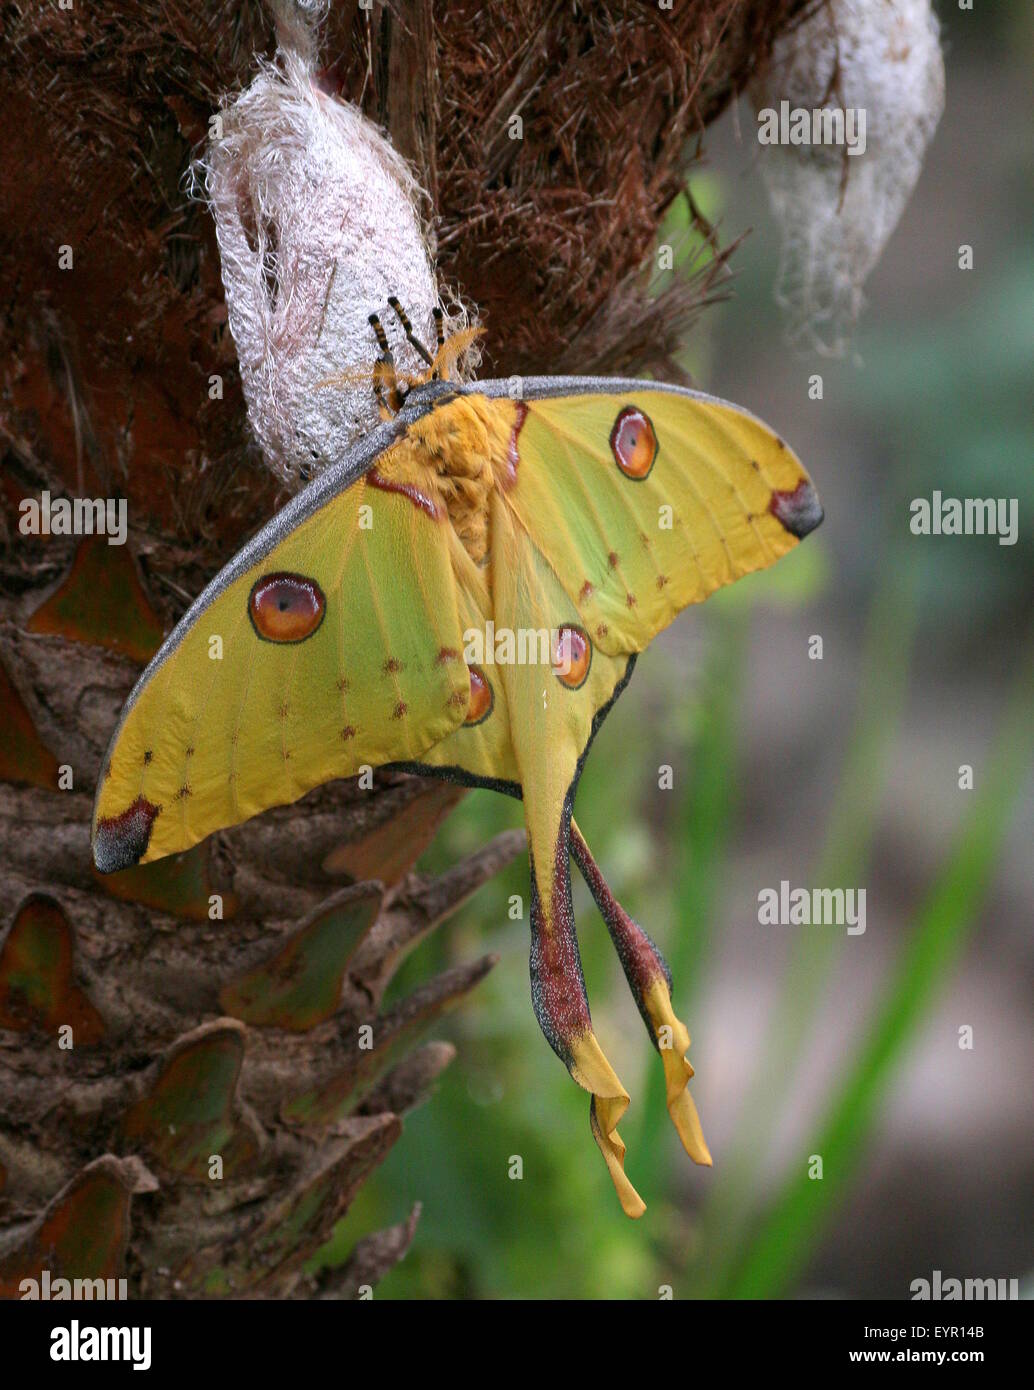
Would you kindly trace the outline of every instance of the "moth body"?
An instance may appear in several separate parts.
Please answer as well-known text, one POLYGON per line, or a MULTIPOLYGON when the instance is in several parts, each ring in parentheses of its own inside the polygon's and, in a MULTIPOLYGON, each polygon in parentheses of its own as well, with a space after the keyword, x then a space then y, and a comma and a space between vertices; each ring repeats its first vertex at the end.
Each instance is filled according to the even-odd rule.
POLYGON ((507 480, 517 412, 479 394, 455 395, 434 403, 406 429, 405 434, 368 475, 374 483, 413 488, 429 498, 437 515, 446 519, 474 561, 480 565, 486 559, 490 518, 489 494, 507 480))

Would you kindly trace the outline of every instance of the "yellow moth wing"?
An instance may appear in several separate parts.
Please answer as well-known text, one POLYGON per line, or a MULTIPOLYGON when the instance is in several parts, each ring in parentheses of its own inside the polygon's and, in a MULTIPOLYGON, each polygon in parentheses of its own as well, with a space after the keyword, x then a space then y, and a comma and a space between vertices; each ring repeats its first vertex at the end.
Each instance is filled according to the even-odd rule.
POLYGON ((742 410, 710 398, 659 390, 639 382, 631 391, 558 394, 530 399, 519 433, 515 483, 506 498, 565 587, 597 645, 604 651, 639 651, 688 604, 700 602, 722 586, 775 562, 822 518, 808 475, 794 454, 767 426, 742 410), (631 418, 623 440, 615 441, 615 431, 631 418), (650 430, 656 447, 642 448, 650 430), (636 416, 646 422, 636 434, 636 416), (629 468, 621 467, 621 446, 629 468))
POLYGON ((102 868, 147 861, 181 851, 218 829, 239 822, 273 805, 289 803, 323 781, 354 775, 363 766, 416 759, 462 720, 469 690, 452 572, 440 536, 444 523, 403 494, 382 491, 363 477, 284 533, 250 565, 233 562, 234 577, 214 581, 211 599, 193 608, 142 678, 110 748, 94 812, 95 857, 102 868), (265 576, 291 575, 311 581, 325 602, 322 616, 301 640, 266 640, 257 628, 250 599, 265 576))

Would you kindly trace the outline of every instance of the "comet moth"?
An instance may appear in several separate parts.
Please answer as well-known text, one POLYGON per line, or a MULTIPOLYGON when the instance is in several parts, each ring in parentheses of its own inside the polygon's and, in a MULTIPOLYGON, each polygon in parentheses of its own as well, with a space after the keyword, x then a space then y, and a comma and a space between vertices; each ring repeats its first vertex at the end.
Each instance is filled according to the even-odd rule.
POLYGON ((643 380, 547 377, 460 383, 448 379, 463 342, 441 337, 434 356, 419 344, 396 300, 392 306, 429 367, 407 383, 396 376, 380 323, 370 317, 382 349, 370 382, 381 404, 382 423, 346 457, 331 463, 240 550, 190 607, 139 680, 116 727, 97 790, 92 846, 97 869, 107 873, 184 850, 211 834, 367 766, 400 768, 501 791, 522 799, 529 843, 531 999, 546 1039, 590 1098, 590 1125, 626 1214, 636 1217, 646 1208, 626 1175, 618 1125, 630 1099, 593 1033, 573 917, 570 864, 573 858, 595 898, 665 1072, 668 1110, 688 1155, 699 1164, 712 1162, 690 1092, 689 1033, 672 1009, 672 977, 658 948, 612 895, 571 815, 579 776, 595 732, 631 676, 638 654, 685 607, 786 554, 823 519, 816 492, 797 457, 771 429, 737 406, 688 389, 643 380), (472 638, 490 631, 515 634, 512 659, 470 660, 472 638))

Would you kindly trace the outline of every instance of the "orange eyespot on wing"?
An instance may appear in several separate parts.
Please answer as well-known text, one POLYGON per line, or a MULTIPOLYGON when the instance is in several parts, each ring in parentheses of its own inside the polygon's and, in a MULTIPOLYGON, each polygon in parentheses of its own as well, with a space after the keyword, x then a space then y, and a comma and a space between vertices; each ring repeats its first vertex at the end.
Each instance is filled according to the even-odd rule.
POLYGON ((628 405, 617 414, 610 436, 610 446, 618 467, 627 477, 636 480, 643 480, 652 469, 658 449, 657 437, 651 420, 637 407, 628 405))
POLYGON ((574 625, 565 625, 558 629, 555 635, 552 657, 554 673, 561 682, 570 689, 578 689, 585 681, 588 675, 592 653, 591 642, 584 630, 574 625))
POLYGON ((470 697, 466 716, 464 721, 466 725, 480 724, 491 712, 494 702, 494 694, 490 683, 478 667, 468 666, 470 682, 470 697))
POLYGON ((315 581, 302 575, 279 572, 262 576, 256 581, 249 596, 248 609, 253 627, 260 639, 281 643, 297 643, 312 635, 319 627, 325 615, 326 603, 323 592, 315 581))

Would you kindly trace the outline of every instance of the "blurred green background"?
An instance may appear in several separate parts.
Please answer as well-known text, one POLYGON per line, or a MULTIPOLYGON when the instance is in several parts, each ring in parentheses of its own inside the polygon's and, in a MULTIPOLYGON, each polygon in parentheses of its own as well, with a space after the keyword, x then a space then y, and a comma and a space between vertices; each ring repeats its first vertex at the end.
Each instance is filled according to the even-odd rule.
MULTIPOLYGON (((788 351, 772 296, 779 241, 756 166, 753 117, 745 102, 714 130, 695 198, 720 220, 723 241, 754 228, 735 258, 734 298, 706 314, 686 352, 699 384, 760 414, 790 440, 816 479, 828 516, 819 533, 771 573, 744 582, 684 617, 652 646, 597 739, 579 790, 576 815, 616 895, 656 938, 674 970, 676 1010, 693 1033, 694 1092, 716 1166, 696 1170, 681 1150, 665 1112, 662 1074, 589 894, 575 874, 576 911, 595 1030, 633 1098, 623 1125, 629 1174, 649 1206, 640 1223, 624 1219, 589 1131, 586 1102, 540 1035, 529 1002, 526 923, 508 921, 507 896, 529 889, 523 858, 412 956, 396 988, 489 949, 501 962, 447 1027, 459 1056, 339 1230, 329 1255, 342 1259, 360 1235, 425 1204, 411 1254, 377 1289, 377 1297, 655 1298, 664 1284, 678 1297, 908 1297, 911 1279, 933 1275, 1026 1279, 1034 1268, 1034 1032, 1030 1025, 1034 974, 1032 591, 1034 284, 1034 137, 1028 109, 1034 39, 1031 7, 1019 0, 967 13, 942 3, 948 103, 915 194, 871 281, 851 360, 832 361, 788 351), (912 537, 908 503, 938 488, 946 495, 1018 498, 1021 539, 912 537), (867 931, 758 925, 757 892, 786 878, 794 885, 867 889, 867 931), (807 400, 810 373, 823 374, 824 400, 807 400), (959 244, 974 246, 974 270, 957 269, 959 244), (959 765, 973 765, 974 790, 959 790, 959 765), (674 789, 658 790, 659 765, 672 765, 674 789), (823 660, 808 660, 810 635, 823 636, 823 660), (509 1180, 509 1156, 522 1155, 524 1180, 509 1180), (821 1182, 807 1176, 814 1154, 824 1159, 821 1182), (958 1046, 963 1026, 973 1027, 973 1049, 958 1046)), ((439 869, 521 819, 519 805, 476 791, 448 821, 424 865, 439 869)))

